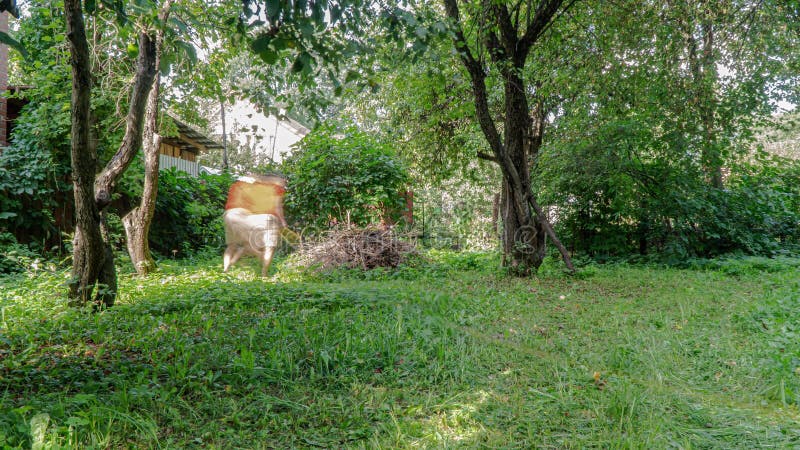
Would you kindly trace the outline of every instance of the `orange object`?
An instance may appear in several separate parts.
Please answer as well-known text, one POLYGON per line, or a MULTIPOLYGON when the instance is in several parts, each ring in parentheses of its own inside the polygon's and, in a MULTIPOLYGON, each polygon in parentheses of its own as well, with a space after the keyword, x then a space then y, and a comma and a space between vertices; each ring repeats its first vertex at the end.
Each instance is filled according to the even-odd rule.
POLYGON ((280 219, 281 223, 285 223, 283 211, 283 197, 286 191, 286 180, 277 176, 249 176, 234 182, 229 191, 225 209, 243 208, 254 214, 271 214, 276 216, 280 219))

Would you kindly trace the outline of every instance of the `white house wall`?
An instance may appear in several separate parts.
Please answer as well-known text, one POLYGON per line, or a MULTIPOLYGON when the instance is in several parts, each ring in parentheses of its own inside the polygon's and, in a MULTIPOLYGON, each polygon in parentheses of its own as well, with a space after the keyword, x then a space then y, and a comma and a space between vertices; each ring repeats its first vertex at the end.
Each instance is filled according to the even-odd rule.
MULTIPOLYGON (((284 155, 289 154, 292 146, 301 139, 309 131, 301 126, 296 128, 292 122, 277 120, 275 116, 267 116, 257 111, 254 105, 246 101, 240 101, 226 109, 226 125, 228 136, 232 136, 239 142, 255 150, 257 154, 270 158, 277 162, 282 161, 284 155)), ((222 132, 221 123, 218 119, 214 129, 214 134, 220 136, 222 132)))

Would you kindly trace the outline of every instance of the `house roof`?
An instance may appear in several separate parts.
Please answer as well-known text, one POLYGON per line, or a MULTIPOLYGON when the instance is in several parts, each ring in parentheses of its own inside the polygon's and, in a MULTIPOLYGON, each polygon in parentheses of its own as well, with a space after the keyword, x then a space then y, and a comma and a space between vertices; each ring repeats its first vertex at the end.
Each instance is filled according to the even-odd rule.
POLYGON ((182 121, 170 113, 169 116, 175 124, 182 138, 184 137, 194 142, 199 144, 208 149, 223 149, 223 145, 200 132, 190 125, 182 121))

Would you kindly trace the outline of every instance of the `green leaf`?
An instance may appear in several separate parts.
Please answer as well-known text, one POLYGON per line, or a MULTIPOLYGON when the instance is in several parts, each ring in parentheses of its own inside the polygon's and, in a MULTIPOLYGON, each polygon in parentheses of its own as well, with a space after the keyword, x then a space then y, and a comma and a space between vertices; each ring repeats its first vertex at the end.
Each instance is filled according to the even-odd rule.
POLYGON ((278 59, 279 54, 270 45, 274 39, 274 37, 265 33, 256 37, 251 43, 251 48, 262 60, 268 64, 274 64, 278 59))
POLYGON ((259 57, 266 63, 270 65, 274 64, 277 62, 278 58, 278 53, 271 50, 272 49, 267 49, 266 51, 259 53, 259 57))
POLYGON ((271 21, 275 21, 279 16, 281 12, 281 0, 266 0, 266 10, 267 18, 271 21))
POLYGON ((127 46, 126 50, 129 57, 134 58, 138 55, 139 50, 138 46, 134 43, 129 43, 127 46))
POLYGON ((349 83, 358 79, 361 77, 359 73, 355 71, 348 71, 345 78, 345 83, 349 83))
POLYGON ((330 19, 331 25, 335 25, 337 21, 341 18, 342 13, 342 9, 337 5, 333 5, 331 8, 330 13, 330 19))
POLYGON ((180 50, 188 59, 190 64, 193 65, 198 61, 197 54, 195 47, 191 44, 187 42, 183 41, 176 41, 175 44, 176 48, 180 50))
POLYGON ((159 61, 159 69, 161 76, 167 76, 171 71, 171 67, 175 60, 175 55, 170 53, 166 53, 162 55, 159 61))
POLYGON ((128 21, 127 14, 125 10, 125 2, 121 0, 100 0, 103 5, 116 13, 116 18, 117 22, 121 25, 125 25, 128 21))
POLYGON ((290 46, 291 42, 284 38, 280 37, 275 37, 270 43, 270 48, 277 52, 285 49, 290 46))
POLYGON ((301 52, 297 57, 294 62, 291 69, 295 73, 302 72, 306 74, 310 72, 313 60, 310 54, 306 52, 301 52))
POLYGON ((189 32, 189 28, 185 22, 176 18, 172 17, 169 19, 169 23, 181 34, 184 34, 188 32, 189 32))
POLYGON ((313 35, 315 31, 315 27, 314 24, 310 21, 304 21, 299 24, 299 28, 304 37, 309 37, 313 35))

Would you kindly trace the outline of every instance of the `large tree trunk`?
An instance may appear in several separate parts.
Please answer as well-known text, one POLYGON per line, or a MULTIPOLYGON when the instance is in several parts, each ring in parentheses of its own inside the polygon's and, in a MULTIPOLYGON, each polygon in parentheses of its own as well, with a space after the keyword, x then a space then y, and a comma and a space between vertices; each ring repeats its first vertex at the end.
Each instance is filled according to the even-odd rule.
POLYGON ((514 194, 509 183, 504 180, 501 204, 503 225, 501 235, 501 240, 503 248, 503 264, 511 269, 517 275, 528 275, 540 267, 545 255, 545 231, 535 216, 531 216, 529 211, 527 223, 521 223, 519 219, 519 212, 515 206, 515 202, 509 200, 514 194))
POLYGON ((542 0, 536 8, 534 14, 523 20, 517 11, 511 14, 506 3, 484 2, 479 20, 484 22, 477 47, 486 49, 488 56, 503 76, 505 91, 505 114, 502 135, 494 121, 489 108, 486 77, 490 71, 483 65, 487 57, 475 58, 461 27, 460 13, 457 0, 443 0, 447 16, 453 21, 453 34, 455 47, 470 76, 478 121, 493 155, 478 154, 484 158, 495 162, 500 166, 503 176, 502 218, 504 224, 502 238, 505 264, 517 275, 528 275, 540 266, 545 254, 545 234, 550 237, 561 253, 568 268, 574 271, 568 252, 560 242, 535 199, 531 187, 529 164, 541 144, 541 137, 544 121, 539 107, 535 131, 528 106, 526 86, 521 76, 530 50, 560 9, 563 0, 542 0), (517 35, 523 22, 525 23, 522 35, 517 35))
POLYGON ((516 172, 518 179, 506 178, 503 183, 503 230, 502 237, 505 265, 518 275, 528 275, 540 266, 545 256, 546 242, 544 229, 526 200, 526 195, 531 189, 529 158, 532 151, 532 123, 523 80, 513 70, 505 71, 505 103, 504 144, 507 160, 503 163, 512 165, 514 170, 507 169, 503 172, 516 172))
POLYGON ((71 112, 72 122, 71 153, 75 204, 76 228, 74 240, 72 276, 69 286, 69 296, 81 306, 93 299, 98 304, 112 306, 116 297, 117 283, 113 254, 101 231, 101 213, 111 200, 114 184, 130 163, 133 154, 141 143, 142 119, 146 97, 155 76, 155 49, 150 38, 144 32, 140 36, 140 51, 128 115, 126 119, 126 132, 120 148, 100 175, 96 178, 97 156, 90 139, 91 117, 90 105, 91 89, 91 64, 80 0, 64 0, 67 22, 67 36, 70 43, 72 70, 72 91, 71 112))
MULTIPOLYGON (((97 161, 97 156, 90 142, 90 101, 92 85, 90 67, 90 56, 80 0, 65 0, 65 10, 67 22, 67 36, 71 46, 72 84, 71 109, 71 161, 74 192, 76 227, 74 237, 72 279, 69 285, 69 296, 82 305, 91 299, 95 285, 98 281, 107 255, 100 228, 100 211, 94 200, 94 184, 97 161)), ((117 286, 108 286, 106 290, 115 290, 117 286)))

